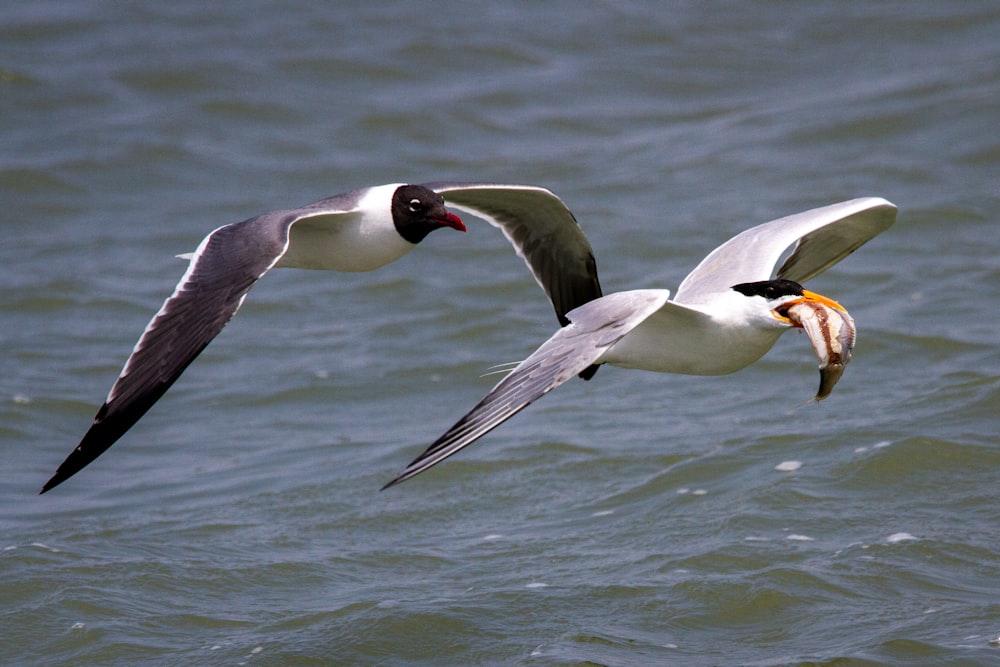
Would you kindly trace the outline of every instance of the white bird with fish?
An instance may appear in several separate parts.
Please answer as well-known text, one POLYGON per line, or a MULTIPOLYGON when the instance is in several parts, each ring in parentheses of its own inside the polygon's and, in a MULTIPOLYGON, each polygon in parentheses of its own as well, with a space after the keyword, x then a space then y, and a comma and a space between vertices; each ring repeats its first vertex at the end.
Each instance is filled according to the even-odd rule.
POLYGON ((736 372, 762 358, 784 332, 797 327, 806 333, 819 360, 820 384, 814 402, 828 397, 844 372, 855 343, 856 327, 848 311, 834 300, 804 288, 802 284, 831 267, 895 223, 897 207, 885 199, 866 196, 784 217, 746 230, 715 249, 683 280, 672 300, 666 289, 644 289, 612 293, 589 301, 566 313, 569 322, 510 372, 485 397, 383 488, 390 487, 425 471, 475 441, 574 375, 590 379, 601 364, 659 372, 698 375, 721 375, 736 372), (790 247, 793 251, 781 262, 790 247))

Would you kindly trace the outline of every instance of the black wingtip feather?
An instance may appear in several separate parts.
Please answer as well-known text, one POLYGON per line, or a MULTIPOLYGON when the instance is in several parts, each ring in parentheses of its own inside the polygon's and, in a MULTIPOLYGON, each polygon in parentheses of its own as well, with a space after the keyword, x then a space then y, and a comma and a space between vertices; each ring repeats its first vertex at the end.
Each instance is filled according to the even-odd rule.
POLYGON ((45 484, 40 492, 41 495, 54 488, 70 478, 91 463, 108 449, 145 413, 145 409, 128 414, 124 419, 112 419, 106 422, 103 418, 107 413, 107 404, 98 412, 98 416, 79 444, 65 459, 59 466, 54 474, 45 484))

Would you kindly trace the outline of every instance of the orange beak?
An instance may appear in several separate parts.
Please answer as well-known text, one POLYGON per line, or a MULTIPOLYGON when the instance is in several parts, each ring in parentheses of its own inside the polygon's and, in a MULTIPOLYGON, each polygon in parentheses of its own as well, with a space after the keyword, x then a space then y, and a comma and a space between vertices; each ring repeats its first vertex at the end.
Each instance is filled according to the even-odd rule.
POLYGON ((772 311, 773 315, 778 319, 794 326, 801 326, 792 322, 787 315, 787 308, 794 305, 802 303, 818 303, 833 308, 842 312, 847 313, 846 309, 840 304, 834 300, 820 294, 804 289, 801 297, 795 300, 791 301, 772 311))

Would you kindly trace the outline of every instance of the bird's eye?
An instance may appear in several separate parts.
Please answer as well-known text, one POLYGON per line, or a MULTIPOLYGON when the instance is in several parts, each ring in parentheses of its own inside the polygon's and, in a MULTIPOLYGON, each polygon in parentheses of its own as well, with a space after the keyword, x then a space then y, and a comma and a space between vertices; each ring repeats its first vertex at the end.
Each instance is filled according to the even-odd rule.
POLYGON ((422 210, 423 206, 420 200, 415 198, 409 201, 409 207, 410 211, 415 213, 422 210))

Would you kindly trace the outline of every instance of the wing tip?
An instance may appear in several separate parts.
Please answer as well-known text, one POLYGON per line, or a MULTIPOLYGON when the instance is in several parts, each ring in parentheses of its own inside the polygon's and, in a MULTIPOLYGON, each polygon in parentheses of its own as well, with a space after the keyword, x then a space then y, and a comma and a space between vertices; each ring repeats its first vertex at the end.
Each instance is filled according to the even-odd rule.
POLYGON ((44 484, 38 494, 42 495, 55 488, 68 479, 72 475, 63 473, 62 474, 58 469, 55 474, 44 484))
POLYGON ((401 474, 382 486, 379 490, 379 492, 382 492, 405 481, 405 479, 401 474))
POLYGON ((102 420, 106 414, 108 405, 105 403, 101 408, 94 422, 76 447, 66 457, 58 467, 53 475, 43 486, 38 495, 46 493, 71 478, 85 468, 108 449, 121 436, 109 437, 106 431, 102 426, 106 423, 102 420))
POLYGON ((78 447, 68 456, 51 477, 43 486, 38 495, 44 494, 58 486, 72 477, 86 466, 90 461, 85 462, 81 465, 78 459, 80 448, 78 447))
POLYGON ((869 201, 872 207, 879 206, 885 206, 889 207, 893 209, 899 209, 894 203, 883 197, 879 196, 871 196, 869 197, 863 198, 863 201, 869 201))
POLYGON ((875 223, 878 229, 873 236, 883 232, 895 224, 898 214, 898 207, 889 200, 879 196, 870 196, 855 200, 860 207, 856 214, 863 215, 868 214, 875 223))
POLYGON ((423 458, 422 457, 419 457, 400 472, 391 480, 380 488, 379 493, 400 484, 415 476, 426 469, 426 468, 422 466, 417 468, 412 467, 423 458))
POLYGON ((891 213, 893 222, 898 211, 898 206, 889 200, 880 196, 867 196, 844 202, 847 204, 854 204, 859 208, 859 212, 870 212, 880 210, 891 213))

